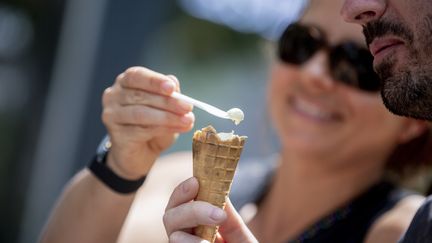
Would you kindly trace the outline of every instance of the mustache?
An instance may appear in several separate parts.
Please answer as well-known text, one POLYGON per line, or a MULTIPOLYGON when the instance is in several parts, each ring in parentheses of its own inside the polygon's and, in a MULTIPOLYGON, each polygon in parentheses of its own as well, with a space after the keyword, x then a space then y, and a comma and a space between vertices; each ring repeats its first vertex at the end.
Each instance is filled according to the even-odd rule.
POLYGON ((414 34, 410 30, 410 29, 401 23, 385 21, 386 20, 376 20, 371 22, 370 22, 363 26, 363 34, 364 34, 367 46, 369 46, 372 41, 377 38, 387 35, 392 35, 397 36, 410 43, 414 40, 414 34))

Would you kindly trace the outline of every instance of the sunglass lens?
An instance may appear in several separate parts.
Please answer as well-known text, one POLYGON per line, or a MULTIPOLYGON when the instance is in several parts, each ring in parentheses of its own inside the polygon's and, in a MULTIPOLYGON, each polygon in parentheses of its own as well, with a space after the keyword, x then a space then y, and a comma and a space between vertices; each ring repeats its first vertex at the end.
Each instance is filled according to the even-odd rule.
POLYGON ((324 40, 321 38, 321 35, 318 30, 310 27, 307 27, 296 24, 289 25, 279 39, 278 52, 279 59, 285 62, 293 64, 301 64, 308 60, 318 49, 322 48, 325 44, 324 40))

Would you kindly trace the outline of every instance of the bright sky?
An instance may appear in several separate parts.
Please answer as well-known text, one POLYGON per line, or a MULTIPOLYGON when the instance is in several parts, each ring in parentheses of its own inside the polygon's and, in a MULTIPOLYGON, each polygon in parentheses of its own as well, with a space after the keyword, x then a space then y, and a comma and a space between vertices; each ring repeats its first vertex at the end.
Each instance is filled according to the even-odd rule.
POLYGON ((257 33, 265 38, 273 40, 278 38, 284 28, 291 22, 296 20, 301 13, 308 0, 178 0, 179 5, 187 12, 193 16, 228 26, 240 32, 253 33, 257 33))

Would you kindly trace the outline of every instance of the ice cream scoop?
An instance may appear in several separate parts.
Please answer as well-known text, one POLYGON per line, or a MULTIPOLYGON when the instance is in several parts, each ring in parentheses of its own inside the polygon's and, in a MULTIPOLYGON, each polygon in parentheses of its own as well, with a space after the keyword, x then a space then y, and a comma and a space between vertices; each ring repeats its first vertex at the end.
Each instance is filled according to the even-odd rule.
POLYGON ((230 119, 233 120, 236 125, 238 125, 243 119, 244 121, 244 115, 243 111, 238 108, 233 108, 229 110, 228 109, 227 113, 230 119))
POLYGON ((178 99, 193 105, 215 116, 226 119, 231 119, 237 125, 244 119, 244 115, 243 111, 238 108, 233 108, 227 111, 227 112, 208 104, 190 97, 183 94, 176 92, 171 93, 171 97, 178 99))

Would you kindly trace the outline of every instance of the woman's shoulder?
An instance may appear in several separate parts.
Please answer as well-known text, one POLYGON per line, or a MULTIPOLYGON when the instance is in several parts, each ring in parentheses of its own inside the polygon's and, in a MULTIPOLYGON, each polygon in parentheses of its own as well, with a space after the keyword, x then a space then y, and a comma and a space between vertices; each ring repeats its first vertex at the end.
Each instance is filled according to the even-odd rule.
POLYGON ((397 242, 402 236, 407 229, 410 223, 416 212, 423 202, 425 198, 423 196, 416 194, 413 194, 400 198, 396 204, 390 209, 378 217, 374 222, 370 228, 366 238, 365 242, 369 243, 382 242, 397 242))

